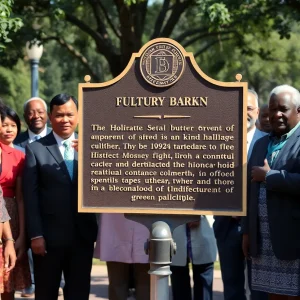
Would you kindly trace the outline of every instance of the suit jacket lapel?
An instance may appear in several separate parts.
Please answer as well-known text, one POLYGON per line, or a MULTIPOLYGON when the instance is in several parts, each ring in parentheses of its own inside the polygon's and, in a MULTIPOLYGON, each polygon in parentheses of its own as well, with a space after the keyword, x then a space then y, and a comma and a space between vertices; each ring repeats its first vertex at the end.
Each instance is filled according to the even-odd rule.
POLYGON ((286 143, 281 150, 275 160, 273 164, 272 169, 279 169, 284 165, 286 161, 294 152, 289 150, 291 150, 291 149, 299 139, 300 131, 300 127, 298 127, 296 131, 290 136, 286 143))
POLYGON ((73 176, 73 182, 77 181, 78 173, 78 152, 74 150, 74 161, 73 176))
POLYGON ((27 146, 29 138, 29 134, 27 129, 24 133, 24 139, 20 144, 21 147, 25 148, 27 146))
POLYGON ((262 132, 256 129, 255 128, 255 132, 254 134, 251 142, 249 148, 247 155, 247 159, 249 162, 249 160, 251 156, 254 145, 257 140, 263 136, 262 132))
POLYGON ((265 136, 262 143, 261 142, 261 146, 260 149, 256 149, 258 153, 257 158, 258 156, 259 162, 258 166, 263 166, 264 164, 264 159, 266 158, 267 154, 267 150, 269 142, 269 136, 267 136, 269 135, 265 136))
POLYGON ((70 176, 63 158, 59 149, 58 145, 54 136, 52 132, 50 134, 45 137, 47 144, 45 145, 47 149, 56 161, 60 167, 64 174, 65 173, 67 175, 70 180, 71 180, 70 176))

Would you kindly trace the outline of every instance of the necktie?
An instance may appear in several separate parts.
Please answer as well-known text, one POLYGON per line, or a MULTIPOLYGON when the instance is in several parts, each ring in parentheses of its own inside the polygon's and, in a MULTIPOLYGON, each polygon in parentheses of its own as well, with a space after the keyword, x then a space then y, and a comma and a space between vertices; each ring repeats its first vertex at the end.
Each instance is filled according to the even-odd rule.
POLYGON ((67 167, 68 171, 69 174, 71 179, 73 178, 73 147, 72 149, 70 141, 64 141, 63 144, 65 148, 64 155, 64 160, 67 167))
POLYGON ((41 138, 40 135, 36 135, 34 138, 35 141, 39 140, 41 138))

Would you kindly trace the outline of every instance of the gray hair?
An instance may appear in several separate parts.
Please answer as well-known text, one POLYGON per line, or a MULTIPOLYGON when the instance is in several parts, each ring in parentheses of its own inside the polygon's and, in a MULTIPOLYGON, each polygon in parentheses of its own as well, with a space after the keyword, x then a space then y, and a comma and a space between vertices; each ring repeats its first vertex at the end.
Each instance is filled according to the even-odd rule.
POLYGON ((23 111, 25 112, 28 104, 32 101, 35 100, 42 102, 47 113, 47 105, 45 101, 41 98, 37 97, 33 97, 29 99, 24 103, 23 107, 23 111))
POLYGON ((252 93, 255 97, 256 105, 257 108, 258 106, 258 94, 253 90, 252 89, 248 89, 248 93, 252 93))
POLYGON ((276 86, 270 93, 269 97, 270 99, 273 94, 277 95, 283 92, 288 92, 292 94, 292 101, 293 103, 297 108, 300 107, 300 95, 299 91, 295 88, 289 85, 278 85, 280 86, 276 86))

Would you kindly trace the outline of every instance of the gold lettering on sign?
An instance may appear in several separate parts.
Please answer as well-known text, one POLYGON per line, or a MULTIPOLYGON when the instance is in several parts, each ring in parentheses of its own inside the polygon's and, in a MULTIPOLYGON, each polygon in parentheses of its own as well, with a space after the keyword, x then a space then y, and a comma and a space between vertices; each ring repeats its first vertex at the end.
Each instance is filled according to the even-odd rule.
MULTIPOLYGON (((118 107, 163 107, 166 102, 166 106, 173 107, 177 106, 178 107, 207 107, 208 103, 208 96, 196 96, 174 97, 154 97, 156 96, 142 97, 129 96, 125 97, 115 97, 115 106, 118 107)), ((100 129, 95 129, 96 131, 100 129)), ((93 129, 94 130, 94 126, 93 129)))

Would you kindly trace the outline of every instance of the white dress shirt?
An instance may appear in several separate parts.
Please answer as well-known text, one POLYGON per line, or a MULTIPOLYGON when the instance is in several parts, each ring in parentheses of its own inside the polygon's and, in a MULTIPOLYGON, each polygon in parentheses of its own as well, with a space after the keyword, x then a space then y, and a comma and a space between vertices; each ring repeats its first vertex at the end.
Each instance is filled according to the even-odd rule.
MULTIPOLYGON (((55 138, 59 148, 61 154, 64 159, 65 146, 62 144, 66 141, 70 141, 70 144, 74 139, 75 141, 75 134, 73 133, 68 139, 64 139, 59 136, 53 131, 53 134, 55 138)), ((74 148, 72 148, 72 152, 71 156, 73 160, 74 158, 74 150, 75 152, 74 148)))
POLYGON ((248 153, 250 145, 252 141, 256 128, 255 126, 251 131, 247 132, 247 153, 248 153))
POLYGON ((46 136, 47 134, 47 126, 45 126, 45 128, 38 134, 33 133, 28 127, 28 132, 29 136, 28 143, 31 143, 37 140, 36 139, 35 137, 38 136, 41 138, 46 136))

